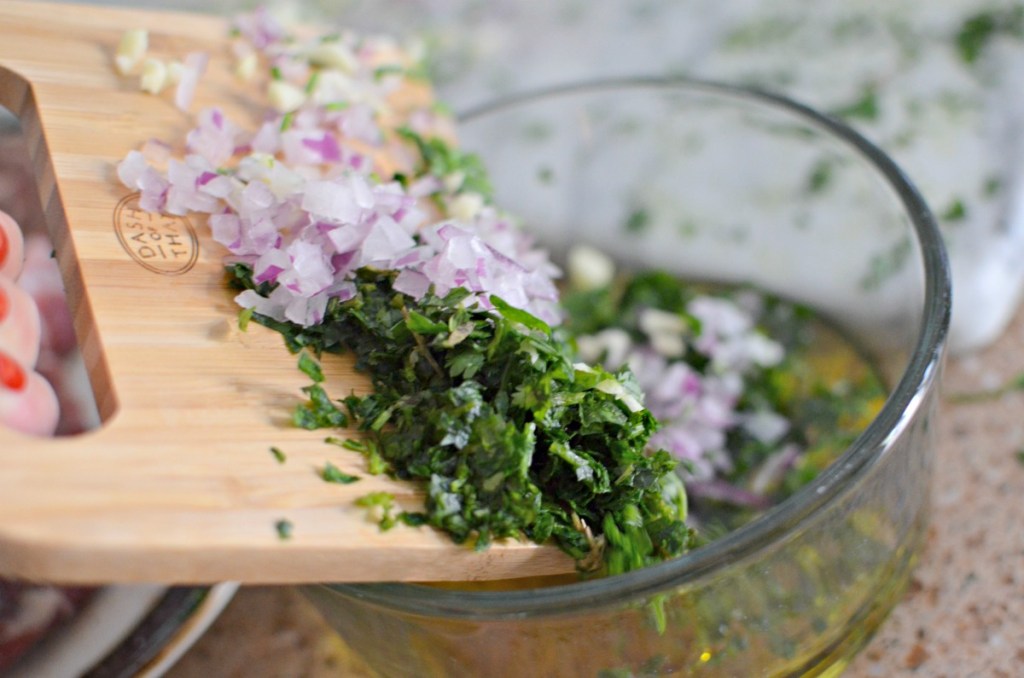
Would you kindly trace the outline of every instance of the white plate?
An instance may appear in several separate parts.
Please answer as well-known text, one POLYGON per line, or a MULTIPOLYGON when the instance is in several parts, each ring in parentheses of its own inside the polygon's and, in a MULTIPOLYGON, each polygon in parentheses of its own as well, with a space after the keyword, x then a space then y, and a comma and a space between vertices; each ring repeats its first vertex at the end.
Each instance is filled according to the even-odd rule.
POLYGON ((111 586, 100 590, 82 611, 67 624, 45 639, 11 670, 8 678, 78 678, 119 678, 124 677, 157 678, 165 673, 205 631, 232 598, 239 585, 232 583, 223 583, 211 587, 111 586))

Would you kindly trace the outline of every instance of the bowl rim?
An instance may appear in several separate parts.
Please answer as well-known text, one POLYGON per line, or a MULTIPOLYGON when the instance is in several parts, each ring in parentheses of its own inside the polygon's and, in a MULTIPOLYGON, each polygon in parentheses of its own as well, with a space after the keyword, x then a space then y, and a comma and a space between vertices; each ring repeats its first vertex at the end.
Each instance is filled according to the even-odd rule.
POLYGON ((924 277, 923 323, 907 365, 878 415, 839 458, 805 487, 755 520, 704 546, 667 561, 614 577, 518 591, 456 591, 403 583, 313 584, 313 594, 324 589, 397 611, 434 617, 492 619, 563 614, 596 606, 607 607, 689 584, 724 564, 735 563, 758 553, 815 516, 820 508, 841 498, 883 455, 914 419, 917 411, 926 404, 928 390, 936 386, 943 361, 950 320, 952 293, 948 257, 933 213, 910 178, 884 151, 842 120, 781 94, 751 86, 683 76, 631 76, 576 81, 510 94, 466 109, 456 116, 459 123, 542 98, 615 89, 673 89, 722 95, 776 108, 818 128, 849 147, 867 161, 895 192, 918 238, 924 277))

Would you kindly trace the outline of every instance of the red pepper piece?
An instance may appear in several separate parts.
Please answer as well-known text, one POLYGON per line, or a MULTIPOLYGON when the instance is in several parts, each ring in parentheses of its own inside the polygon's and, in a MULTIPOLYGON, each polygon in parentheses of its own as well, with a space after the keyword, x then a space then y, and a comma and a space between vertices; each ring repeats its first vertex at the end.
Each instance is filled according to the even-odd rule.
POLYGON ((4 352, 0 350, 0 385, 12 390, 17 391, 24 389, 27 382, 25 371, 15 360, 4 352))

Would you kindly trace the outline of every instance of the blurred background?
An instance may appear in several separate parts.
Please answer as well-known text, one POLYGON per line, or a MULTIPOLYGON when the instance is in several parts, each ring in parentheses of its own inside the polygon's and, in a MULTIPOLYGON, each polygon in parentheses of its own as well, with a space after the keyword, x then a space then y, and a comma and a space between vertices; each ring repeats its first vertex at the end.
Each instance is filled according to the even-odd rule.
POLYGON ((391 34, 416 42, 424 51, 441 99, 458 111, 500 95, 533 87, 615 75, 685 75, 737 82, 774 90, 846 119, 898 161, 917 184, 938 217, 951 252, 955 285, 952 348, 960 353, 986 345, 1003 330, 1019 300, 1024 274, 1024 221, 1021 186, 1024 62, 1024 8, 1018 0, 960 0, 889 2, 881 0, 805 1, 707 0, 545 0, 275 0, 264 4, 239 0, 211 3, 196 0, 113 0, 112 5, 161 7, 229 15, 262 4, 282 18, 391 34))

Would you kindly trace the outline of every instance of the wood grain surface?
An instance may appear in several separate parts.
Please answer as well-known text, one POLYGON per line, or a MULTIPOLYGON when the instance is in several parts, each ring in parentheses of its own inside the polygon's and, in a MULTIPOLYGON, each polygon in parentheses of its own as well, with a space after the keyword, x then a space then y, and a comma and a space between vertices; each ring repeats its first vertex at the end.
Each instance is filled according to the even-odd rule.
MULTIPOLYGON (((142 28, 150 31, 150 54, 170 59, 201 49, 211 57, 191 110, 215 103, 238 120, 257 112, 232 74, 225 22, 211 17, 0 0, 0 103, 19 117, 27 140, 44 210, 74 312, 76 330, 104 424, 85 436, 36 440, 0 430, 0 575, 69 582, 209 582, 232 580, 254 583, 333 581, 484 579, 568 571, 573 563, 554 547, 510 543, 477 553, 428 528, 398 527, 383 534, 352 501, 370 491, 389 490, 405 508, 420 504, 415 487, 365 473, 361 456, 324 443, 324 433, 298 430, 287 422, 307 380, 277 334, 254 325, 243 334, 236 327, 237 310, 223 273, 222 252, 201 221, 141 213, 114 175, 117 162, 148 138, 179 139, 193 126, 192 117, 174 107, 171 97, 141 93, 137 78, 120 76, 112 66, 116 47, 125 29, 142 28), (327 460, 363 479, 349 486, 322 482, 316 472, 327 460), (274 525, 281 519, 293 523, 293 538, 282 541, 274 525), (269 452, 272 445, 288 454, 283 465, 269 452)), ((325 361, 328 391, 337 397, 367 389, 367 382, 342 358, 325 361)))

